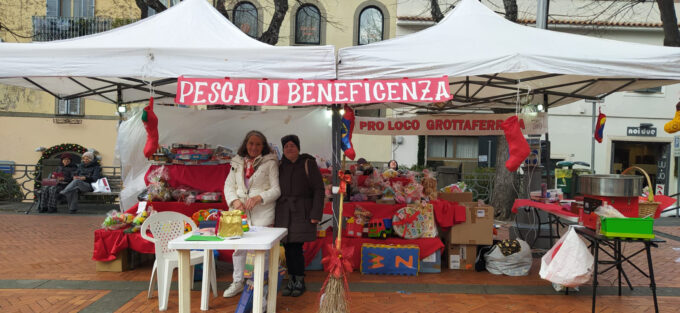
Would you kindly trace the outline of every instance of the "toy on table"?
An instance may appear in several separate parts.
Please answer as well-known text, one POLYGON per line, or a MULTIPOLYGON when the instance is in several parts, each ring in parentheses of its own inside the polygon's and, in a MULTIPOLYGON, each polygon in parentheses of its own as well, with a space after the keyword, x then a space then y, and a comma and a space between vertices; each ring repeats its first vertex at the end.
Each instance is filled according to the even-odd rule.
POLYGON ((249 225, 247 220, 247 216, 246 214, 242 214, 241 218, 242 224, 242 228, 243 232, 248 232, 249 230, 249 225))
POLYGON ((423 186, 423 195, 429 199, 429 200, 433 200, 437 199, 437 181, 433 176, 431 172, 427 170, 426 170, 424 171, 423 172, 424 176, 421 181, 421 185, 423 186))
POLYGON ((388 170, 383 171, 382 175, 383 179, 386 179, 395 178, 399 176, 399 172, 395 170, 391 169, 386 169, 388 170))
POLYGON ((124 231, 127 233, 131 233, 138 232, 141 228, 141 226, 144 222, 151 214, 156 213, 150 205, 149 205, 141 212, 136 215, 132 221, 131 225, 132 226, 124 231))
POLYGON ((368 224, 368 234, 367 234, 369 238, 376 238, 385 239, 389 236, 391 236, 393 232, 392 223, 392 219, 386 218, 384 219, 372 219, 368 224))
POLYGON ((396 234, 406 239, 414 239, 421 238, 427 229, 426 224, 427 217, 421 213, 421 211, 415 206, 408 206, 398 210, 397 212, 393 217, 393 227, 396 234))
POLYGON ((172 192, 167 182, 169 178, 167 170, 164 166, 160 166, 149 173, 147 177, 149 181, 148 192, 148 199, 151 201, 170 201, 172 198, 172 192))

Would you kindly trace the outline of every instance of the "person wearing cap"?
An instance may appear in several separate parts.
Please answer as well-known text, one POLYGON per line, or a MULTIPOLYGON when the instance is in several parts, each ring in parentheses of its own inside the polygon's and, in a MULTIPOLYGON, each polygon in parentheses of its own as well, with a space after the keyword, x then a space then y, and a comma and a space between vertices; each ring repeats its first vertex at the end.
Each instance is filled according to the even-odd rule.
POLYGON ((57 180, 57 184, 53 186, 43 186, 41 189, 39 205, 39 213, 56 213, 57 211, 56 204, 57 206, 57 193, 63 190, 72 180, 77 167, 72 161, 72 155, 68 153, 64 153, 60 155, 61 160, 61 164, 54 172, 50 174, 50 177, 57 180))
POLYGON ((275 211, 275 227, 284 227, 288 229, 288 234, 282 241, 285 250, 286 264, 288 268, 289 278, 287 285, 283 288, 282 295, 297 297, 305 293, 304 271, 305 265, 303 251, 304 242, 315 241, 317 236, 317 225, 322 218, 325 192, 321 174, 314 157, 308 154, 300 154, 300 141, 297 135, 287 135, 280 140, 283 147, 283 157, 279 166, 279 183, 281 190, 281 196, 278 200, 275 211))
POLYGON ((73 180, 59 193, 66 197, 69 209, 69 213, 73 214, 77 212, 78 206, 78 194, 81 192, 89 192, 93 191, 91 184, 95 182, 101 178, 101 168, 93 152, 89 151, 83 154, 81 159, 82 163, 78 167, 73 177, 73 180))

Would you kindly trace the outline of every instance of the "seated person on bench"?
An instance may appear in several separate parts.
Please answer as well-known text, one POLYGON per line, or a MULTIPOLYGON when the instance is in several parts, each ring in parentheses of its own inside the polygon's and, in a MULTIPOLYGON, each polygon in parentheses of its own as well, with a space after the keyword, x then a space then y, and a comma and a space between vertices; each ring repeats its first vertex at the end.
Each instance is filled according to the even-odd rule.
POLYGON ((69 213, 73 214, 77 212, 78 206, 78 194, 84 192, 89 192, 93 191, 91 184, 101 178, 101 168, 96 159, 93 152, 88 151, 82 155, 82 161, 74 175, 72 180, 61 193, 62 195, 66 196, 69 208, 69 213))
POLYGON ((61 165, 51 174, 51 178, 57 179, 57 185, 51 186, 43 186, 42 191, 40 195, 39 210, 40 213, 56 213, 57 211, 56 204, 57 206, 57 193, 63 190, 72 180, 77 168, 76 164, 71 163, 73 157, 68 153, 63 153, 61 156, 61 165))

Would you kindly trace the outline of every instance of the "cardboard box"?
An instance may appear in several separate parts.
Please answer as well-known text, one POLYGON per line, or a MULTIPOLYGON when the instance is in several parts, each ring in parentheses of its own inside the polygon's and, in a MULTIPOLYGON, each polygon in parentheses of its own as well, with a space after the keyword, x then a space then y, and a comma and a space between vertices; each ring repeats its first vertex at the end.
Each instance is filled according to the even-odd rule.
POLYGON ((448 240, 449 243, 454 244, 485 245, 489 245, 493 243, 493 216, 494 212, 493 207, 486 205, 480 205, 476 202, 461 203, 467 208, 466 213, 466 221, 463 223, 454 225, 451 229, 448 240))
POLYGON ((440 192, 439 194, 438 192, 438 199, 447 200, 447 201, 463 203, 461 202, 472 202, 473 200, 473 196, 472 192, 468 192, 448 193, 444 193, 440 192))
POLYGON ((468 245, 448 244, 448 257, 449 269, 464 270, 470 270, 474 271, 475 267, 475 263, 477 254, 477 245, 468 245))
POLYGON ((115 260, 106 262, 96 261, 96 271, 101 272, 120 272, 130 270, 129 255, 129 249, 124 249, 118 253, 115 260))

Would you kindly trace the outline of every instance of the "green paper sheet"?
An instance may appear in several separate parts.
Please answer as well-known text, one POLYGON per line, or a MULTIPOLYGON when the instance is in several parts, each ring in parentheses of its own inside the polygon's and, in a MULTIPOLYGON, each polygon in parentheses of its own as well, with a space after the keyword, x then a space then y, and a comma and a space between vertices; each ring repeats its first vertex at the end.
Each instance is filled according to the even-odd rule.
POLYGON ((197 235, 193 235, 185 239, 185 241, 222 241, 225 239, 215 236, 207 236, 197 235))

